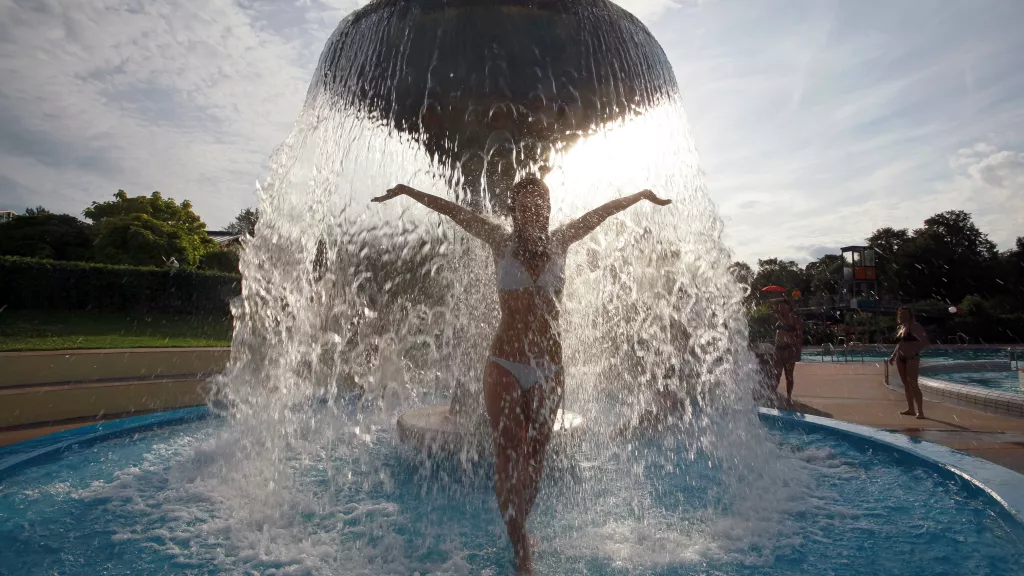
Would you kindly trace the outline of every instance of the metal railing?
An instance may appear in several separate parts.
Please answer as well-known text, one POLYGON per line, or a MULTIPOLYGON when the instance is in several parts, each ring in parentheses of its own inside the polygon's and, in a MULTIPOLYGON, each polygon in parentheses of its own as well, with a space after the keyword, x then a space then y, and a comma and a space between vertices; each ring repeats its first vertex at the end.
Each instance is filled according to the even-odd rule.
POLYGON ((970 338, 961 332, 959 332, 954 336, 947 336, 947 345, 965 346, 970 343, 970 338))
MULTIPOLYGON (((798 301, 797 308, 849 308, 851 300, 856 299, 850 295, 837 296, 835 295, 813 295, 805 297, 798 301)), ((885 298, 856 297, 861 301, 869 301, 874 303, 873 309, 886 309, 890 310, 898 308, 900 304, 900 301, 885 298)))
POLYGON ((879 345, 868 345, 858 342, 845 343, 844 339, 840 338, 838 343, 834 346, 830 344, 823 344, 818 350, 822 362, 825 362, 826 356, 831 362, 842 363, 858 362, 862 363, 880 361, 884 360, 877 357, 874 353, 887 351, 887 347, 879 345))

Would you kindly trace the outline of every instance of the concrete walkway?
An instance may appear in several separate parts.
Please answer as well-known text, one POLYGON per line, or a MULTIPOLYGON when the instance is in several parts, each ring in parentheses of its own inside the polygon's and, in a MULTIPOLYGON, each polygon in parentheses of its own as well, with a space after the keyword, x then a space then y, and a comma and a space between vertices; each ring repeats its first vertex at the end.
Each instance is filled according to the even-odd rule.
MULTIPOLYGON (((884 369, 881 364, 867 363, 799 363, 795 371, 794 405, 789 408, 779 405, 775 407, 903 433, 971 454, 1024 474, 1024 419, 1000 416, 948 404, 925 400, 926 420, 898 414, 907 408, 904 393, 889 389, 883 382, 884 369)), ((783 383, 778 389, 784 394, 785 388, 783 383)))
POLYGON ((230 348, 142 348, 136 349, 0 352, 0 446, 42 435, 107 419, 197 405, 205 402, 205 385, 208 375, 222 372, 230 357, 230 348))
MULTIPOLYGON (((797 367, 793 407, 776 404, 772 407, 826 417, 902 433, 966 452, 1024 474, 1024 419, 995 415, 957 406, 925 400, 925 409, 928 419, 920 420, 898 414, 907 407, 903 393, 889 389, 883 382, 884 369, 879 363, 799 363, 797 367)), ((48 433, 96 422, 96 418, 82 418, 53 423, 0 429, 0 446, 48 433)), ((117 416, 109 414, 102 419, 117 416)))

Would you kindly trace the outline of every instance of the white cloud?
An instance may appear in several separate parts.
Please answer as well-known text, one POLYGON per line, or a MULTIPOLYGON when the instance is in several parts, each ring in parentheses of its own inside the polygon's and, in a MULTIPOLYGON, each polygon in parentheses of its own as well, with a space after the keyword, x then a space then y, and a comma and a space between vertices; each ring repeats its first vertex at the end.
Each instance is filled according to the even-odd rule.
MULTIPOLYGON (((0 74, 5 79, 0 92, 0 104, 19 121, 17 126, 0 127, 0 172, 37 194, 38 201, 56 209, 80 213, 87 200, 102 198, 122 187, 136 194, 159 189, 172 196, 189 197, 206 218, 220 224, 248 202, 270 152, 282 140, 298 112, 318 51, 285 39, 288 30, 272 30, 274 23, 261 19, 260 2, 248 7, 229 0, 114 0, 64 1, 47 0, 27 5, 9 2, 0 4, 0 74), (81 160, 45 170, 46 159, 56 153, 81 160), (23 147, 26 139, 37 143, 28 155, 23 147)), ((322 42, 334 25, 300 19, 293 25, 322 42)))
POLYGON ((970 211, 981 228, 990 234, 991 238, 1003 247, 1010 247, 1017 236, 1024 236, 1024 153, 1011 150, 1000 150, 990 143, 978 143, 973 146, 961 149, 950 157, 950 166, 955 171, 951 181, 941 186, 944 193, 959 198, 966 210, 970 211))
MULTIPOLYGON (((727 239, 742 259, 776 256, 805 259, 825 246, 858 242, 879 226, 913 227, 940 209, 970 209, 1001 245, 1012 239, 1021 219, 1006 207, 1019 205, 1020 151, 1024 150, 1024 72, 1016 61, 1024 46, 1016 25, 1024 18, 1024 5, 1016 0, 990 0, 981 8, 971 0, 885 2, 842 0, 715 0, 622 0, 621 4, 648 23, 674 65, 710 190, 727 223, 727 239)), ((140 194, 157 188, 177 198, 190 197, 209 224, 220 226, 253 200, 254 183, 296 117, 323 43, 342 17, 365 0, 0 0, 0 202, 3 208, 39 204, 74 213, 121 188, 140 194)))
MULTIPOLYGON (((676 0, 616 0, 615 3, 624 8, 642 20, 648 22, 659 16, 670 9, 678 7, 680 2, 676 0)), ((702 0, 689 0, 698 3, 702 0)))
POLYGON ((969 209, 979 215, 979 224, 1004 246, 1019 218, 993 203, 1001 196, 988 190, 974 193, 972 204, 966 203, 962 181, 954 193, 951 181, 966 178, 951 170, 949 155, 980 142, 1006 150, 1024 150, 1024 74, 1011 55, 1024 52, 1024 41, 1013 25, 1024 16, 1024 4, 1007 0, 993 0, 980 9, 976 3, 960 0, 941 3, 913 0, 899 3, 803 0, 746 3, 726 0, 681 10, 652 24, 675 67, 710 191, 727 222, 726 237, 738 257, 750 261, 774 255, 802 260, 812 257, 807 247, 858 243, 880 226, 917 227, 929 215, 947 209, 969 209))

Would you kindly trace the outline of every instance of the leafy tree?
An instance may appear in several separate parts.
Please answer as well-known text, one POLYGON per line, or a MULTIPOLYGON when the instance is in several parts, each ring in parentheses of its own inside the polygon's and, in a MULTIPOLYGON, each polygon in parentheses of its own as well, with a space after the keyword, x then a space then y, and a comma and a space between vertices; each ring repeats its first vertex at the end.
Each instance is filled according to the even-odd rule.
POLYGON ((902 270, 903 264, 900 249, 910 240, 910 232, 906 229, 895 229, 891 227, 884 227, 875 231, 867 240, 868 245, 876 251, 876 270, 878 274, 879 291, 886 297, 898 299, 902 291, 900 280, 904 277, 902 270))
POLYGON ((52 213, 43 206, 37 206, 34 208, 26 208, 25 213, 26 216, 35 216, 52 213))
POLYGON ((1013 248, 1002 253, 999 257, 997 265, 996 280, 998 285, 1004 288, 1002 296, 1005 301, 1007 310, 1024 311, 1024 237, 1018 237, 1013 248))
POLYGON ((237 235, 255 236, 256 227, 260 216, 259 209, 245 208, 236 216, 234 221, 227 226, 225 230, 237 235))
POLYGON ((158 191, 148 196, 129 197, 122 189, 114 195, 114 200, 100 203, 96 201, 84 211, 85 216, 95 222, 96 241, 95 246, 97 260, 104 263, 117 264, 160 266, 172 257, 183 266, 196 267, 204 254, 215 247, 215 242, 206 234, 206 227, 188 200, 177 203, 172 198, 164 199, 158 191))
POLYGON ((758 260, 758 269, 751 283, 751 287, 754 292, 758 292, 765 287, 771 285, 777 285, 791 290, 795 288, 805 292, 808 287, 801 269, 796 262, 774 258, 758 260))
POLYGON ((996 280, 1000 273, 1000 258, 994 243, 974 223, 970 214, 959 209, 936 214, 925 220, 923 226, 911 233, 904 229, 880 228, 867 241, 876 250, 880 289, 885 296, 909 301, 936 300, 947 302, 959 302, 970 293, 990 297, 1002 289, 996 280))
POLYGON ((994 243, 974 224, 970 214, 963 211, 955 210, 940 213, 926 219, 922 228, 915 230, 910 241, 901 246, 899 255, 902 262, 900 273, 901 289, 913 296, 915 300, 932 298, 949 302, 959 302, 969 294, 989 295, 995 283, 995 269, 998 254, 994 243))
POLYGON ((932 235, 938 240, 943 242, 952 255, 958 258, 990 260, 997 254, 996 245, 973 222, 971 215, 965 211, 953 210, 937 214, 925 220, 923 229, 915 232, 915 236, 932 235))
POLYGON ((747 263, 740 261, 736 261, 728 267, 730 272, 738 283, 750 286, 754 276, 752 268, 747 263))
POLYGON ((988 304, 984 299, 977 295, 972 294, 965 297, 958 307, 966 317, 988 318, 991 316, 988 304))
POLYGON ((84 261, 90 259, 93 245, 88 224, 72 216, 64 214, 52 214, 45 210, 32 209, 22 216, 0 225, 0 255, 69 261, 84 261))
POLYGON ((173 226, 143 214, 137 214, 128 216, 117 216, 103 219, 95 225, 96 239, 94 250, 98 262, 109 264, 162 267, 173 257, 181 265, 194 266, 198 263, 200 255, 196 253, 194 242, 190 242, 191 238, 185 237, 173 226))
POLYGON ((804 269, 805 283, 810 286, 809 294, 832 295, 839 293, 839 282, 843 269, 843 259, 841 255, 833 254, 827 254, 807 264, 804 269))

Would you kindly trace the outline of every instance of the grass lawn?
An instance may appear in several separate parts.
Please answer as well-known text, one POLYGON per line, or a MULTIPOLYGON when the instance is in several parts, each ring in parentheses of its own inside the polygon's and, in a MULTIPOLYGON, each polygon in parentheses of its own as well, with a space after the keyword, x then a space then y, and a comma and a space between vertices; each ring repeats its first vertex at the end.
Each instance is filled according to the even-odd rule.
POLYGON ((0 351, 177 347, 230 346, 232 333, 231 317, 210 316, 135 315, 124 313, 101 313, 74 311, 43 310, 39 311, 0 311, 0 351))

